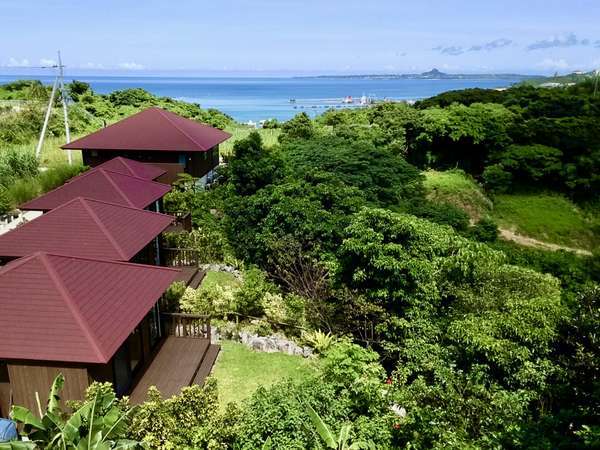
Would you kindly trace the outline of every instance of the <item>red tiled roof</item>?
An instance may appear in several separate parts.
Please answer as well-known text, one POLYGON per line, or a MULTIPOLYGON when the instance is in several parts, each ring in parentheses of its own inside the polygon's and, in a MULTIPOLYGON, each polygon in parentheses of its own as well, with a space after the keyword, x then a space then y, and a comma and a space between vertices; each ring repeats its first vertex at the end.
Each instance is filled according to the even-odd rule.
POLYGON ((121 157, 116 157, 95 167, 97 168, 101 168, 119 173, 149 180, 154 180, 165 173, 167 171, 150 163, 144 163, 130 159, 121 157))
POLYGON ((77 197, 84 197, 137 208, 144 208, 159 199, 169 191, 171 186, 126 175, 100 168, 96 168, 76 177, 59 187, 20 206, 20 209, 47 211, 57 207, 77 197))
POLYGON ((0 267, 0 359, 15 359, 94 363, 107 363, 176 277, 177 270, 161 267, 63 256, 44 253, 37 253, 0 267))
POLYGON ((128 261, 172 223, 173 217, 140 209, 78 197, 19 227, 0 236, 0 256, 21 257, 39 251, 76 256, 111 260, 128 261))
POLYGON ((157 107, 151 107, 91 134, 63 146, 62 149, 105 150, 169 151, 180 151, 203 152, 228 139, 231 134, 208 125, 191 120, 157 107))

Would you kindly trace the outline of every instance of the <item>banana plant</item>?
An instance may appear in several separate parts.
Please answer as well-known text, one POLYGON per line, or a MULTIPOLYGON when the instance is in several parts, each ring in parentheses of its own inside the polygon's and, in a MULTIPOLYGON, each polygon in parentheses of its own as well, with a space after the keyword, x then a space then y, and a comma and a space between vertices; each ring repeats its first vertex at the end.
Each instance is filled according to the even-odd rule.
POLYGON ((312 423, 316 430, 328 449, 341 450, 361 450, 359 449, 375 450, 374 444, 372 443, 361 441, 350 442, 352 425, 350 424, 344 424, 341 428, 339 434, 336 436, 311 406, 307 404, 308 413, 312 423))
POLYGON ((39 406, 41 419, 25 407, 14 406, 11 412, 11 418, 22 425, 23 433, 29 440, 40 448, 70 450, 124 450, 146 448, 144 444, 134 441, 118 438, 126 433, 129 416, 134 412, 133 407, 124 412, 117 406, 114 392, 97 393, 93 399, 86 402, 69 417, 60 407, 60 392, 64 385, 64 376, 60 373, 54 380, 49 394, 46 411, 42 412, 39 406))

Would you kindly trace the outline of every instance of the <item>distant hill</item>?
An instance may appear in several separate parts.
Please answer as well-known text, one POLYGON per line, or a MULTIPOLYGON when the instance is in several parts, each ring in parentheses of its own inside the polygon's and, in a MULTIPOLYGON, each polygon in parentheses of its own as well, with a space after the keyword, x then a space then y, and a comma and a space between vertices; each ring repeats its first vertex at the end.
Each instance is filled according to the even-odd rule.
POLYGON ((518 79, 527 80, 534 79, 545 80, 546 77, 539 75, 528 75, 507 73, 495 74, 450 74, 442 72, 435 68, 429 71, 417 74, 365 74, 343 75, 326 75, 299 77, 297 78, 315 78, 358 79, 438 79, 442 80, 459 79, 518 79))
POLYGON ((524 80, 523 83, 537 86, 548 87, 555 87, 575 84, 600 75, 597 71, 586 72, 578 71, 564 75, 556 75, 549 77, 545 77, 537 79, 524 80))

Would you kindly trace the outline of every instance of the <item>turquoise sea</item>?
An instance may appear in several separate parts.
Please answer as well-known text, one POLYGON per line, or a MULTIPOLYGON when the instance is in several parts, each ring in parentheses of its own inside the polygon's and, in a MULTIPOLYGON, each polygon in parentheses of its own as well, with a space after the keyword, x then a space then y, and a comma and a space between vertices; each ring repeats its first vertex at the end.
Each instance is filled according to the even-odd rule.
MULTIPOLYGON (((459 79, 453 80, 325 78, 222 78, 104 76, 82 76, 70 77, 66 73, 66 79, 74 78, 90 83, 95 92, 105 94, 116 90, 130 88, 143 88, 154 94, 198 103, 204 108, 216 108, 230 115, 239 122, 258 121, 271 118, 285 121, 303 110, 313 116, 318 114, 329 108, 355 107, 362 95, 375 99, 416 100, 432 96, 445 91, 476 87, 487 88, 507 87, 520 79, 459 79), (356 103, 352 106, 342 103, 343 98, 351 95, 356 103)), ((0 75, 0 84, 17 79, 30 78, 37 78, 46 83, 52 83, 51 76, 0 75)))

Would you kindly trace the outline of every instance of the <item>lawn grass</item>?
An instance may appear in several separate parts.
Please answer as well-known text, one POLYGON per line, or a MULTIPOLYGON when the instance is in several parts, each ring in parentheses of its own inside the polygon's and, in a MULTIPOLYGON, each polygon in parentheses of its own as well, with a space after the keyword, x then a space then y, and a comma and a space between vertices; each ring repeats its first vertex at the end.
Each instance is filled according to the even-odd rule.
POLYGON ((425 178, 424 185, 426 189, 428 198, 435 202, 442 202, 449 203, 464 210, 472 219, 477 220, 482 217, 489 214, 492 208, 492 203, 486 196, 473 178, 459 170, 440 171, 430 170, 424 171, 425 178))
POLYGON ((241 284, 239 280, 230 273, 224 272, 208 271, 203 279, 201 285, 204 287, 211 287, 215 285, 219 285, 223 287, 227 287, 229 286, 233 287, 237 287, 241 284))
POLYGON ((300 356, 294 356, 281 353, 267 353, 254 351, 243 344, 230 341, 221 341, 221 351, 211 374, 217 381, 220 405, 224 406, 231 402, 239 402, 251 396, 254 391, 260 386, 267 387, 283 379, 303 380, 312 373, 311 361, 300 356))
POLYGON ((600 222, 599 218, 589 213, 585 213, 566 197, 557 194, 547 193, 529 193, 525 194, 497 195, 494 199, 494 205, 493 218, 503 227, 516 230, 520 234, 547 242, 576 248, 589 249, 597 247, 600 243, 593 230, 600 222))
POLYGON ((261 128, 257 129, 239 124, 236 124, 226 128, 226 131, 232 134, 231 138, 219 145, 219 149, 220 153, 225 156, 231 156, 233 152, 233 146, 236 141, 247 137, 251 132, 256 131, 260 134, 266 147, 272 147, 278 143, 278 137, 281 132, 280 129, 263 129, 261 128))

